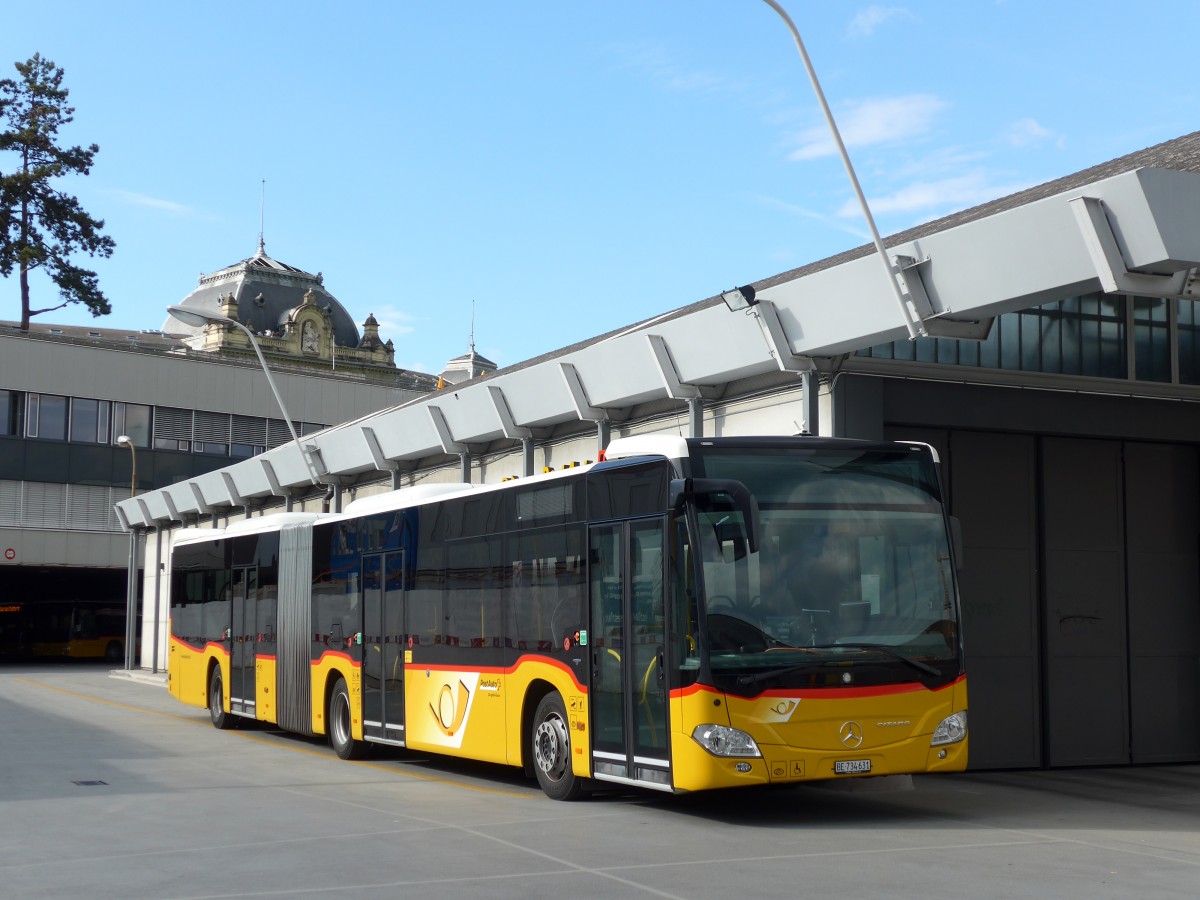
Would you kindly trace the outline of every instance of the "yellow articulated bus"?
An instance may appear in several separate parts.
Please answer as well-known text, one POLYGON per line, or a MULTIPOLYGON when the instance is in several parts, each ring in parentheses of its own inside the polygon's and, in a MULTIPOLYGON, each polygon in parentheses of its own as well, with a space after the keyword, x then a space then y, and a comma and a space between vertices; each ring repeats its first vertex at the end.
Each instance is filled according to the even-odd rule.
POLYGON ((252 718, 308 735, 325 735, 340 758, 359 758, 378 743, 522 767, 555 799, 574 799, 595 781, 671 792, 965 769, 967 756, 967 700, 954 561, 956 531, 944 510, 935 454, 927 445, 797 437, 698 439, 650 436, 616 439, 601 462, 495 485, 426 485, 356 500, 340 514, 284 513, 240 522, 225 529, 186 529, 172 543, 170 691, 183 702, 207 708, 218 729, 252 718))

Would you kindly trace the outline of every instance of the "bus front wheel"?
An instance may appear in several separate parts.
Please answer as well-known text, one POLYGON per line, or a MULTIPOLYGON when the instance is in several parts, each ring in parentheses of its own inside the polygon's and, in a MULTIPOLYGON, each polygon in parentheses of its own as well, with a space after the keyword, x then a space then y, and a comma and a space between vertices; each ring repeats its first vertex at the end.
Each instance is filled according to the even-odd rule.
POLYGON ((551 799, 568 801, 578 798, 583 791, 583 781, 572 772, 572 764, 569 727, 562 698, 558 693, 552 691, 542 698, 535 713, 532 734, 532 746, 535 774, 542 789, 551 799))
POLYGON ((339 758, 350 760, 361 759, 365 757, 369 748, 365 742, 354 739, 352 735, 350 698, 345 680, 339 677, 330 696, 327 723, 329 743, 339 758))
POLYGON ((210 678, 208 697, 208 706, 212 723, 217 729, 224 730, 231 728, 234 723, 233 716, 224 710, 223 682, 220 665, 215 665, 210 678))

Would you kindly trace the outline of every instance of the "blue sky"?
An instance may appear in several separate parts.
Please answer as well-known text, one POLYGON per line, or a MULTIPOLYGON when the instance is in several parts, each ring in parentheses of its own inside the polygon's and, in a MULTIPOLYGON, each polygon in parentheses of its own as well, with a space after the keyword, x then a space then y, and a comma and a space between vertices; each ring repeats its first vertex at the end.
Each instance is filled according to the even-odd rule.
MULTIPOLYGON (((199 276, 251 256, 257 245, 264 178, 266 250, 276 259, 325 276, 325 285, 360 323, 373 312, 402 366, 433 372, 467 349, 474 303, 477 350, 504 366, 865 243, 868 235, 797 52, 782 21, 762 0, 445 0, 156 3, 12 3, 0 34, 0 72, 38 52, 64 68, 76 115, 64 140, 101 146, 92 175, 63 181, 118 243, 111 260, 78 261, 97 270, 114 312, 98 320, 74 306, 34 321, 130 328, 160 328, 167 307, 193 291, 199 276)), ((800 29, 883 235, 1197 130, 1198 84, 1188 40, 1200 21, 1196 1, 969 0, 884 4, 782 1, 800 29)), ((0 281, 0 319, 20 317, 16 277, 0 281)), ((57 303, 48 283, 35 283, 34 308, 57 303)))

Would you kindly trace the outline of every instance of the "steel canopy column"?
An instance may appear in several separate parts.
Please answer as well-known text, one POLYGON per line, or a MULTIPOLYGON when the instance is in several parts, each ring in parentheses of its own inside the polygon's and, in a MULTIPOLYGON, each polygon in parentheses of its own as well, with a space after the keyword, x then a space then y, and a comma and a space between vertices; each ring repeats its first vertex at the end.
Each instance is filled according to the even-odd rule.
POLYGON ((701 438, 704 436, 703 431, 703 422, 704 402, 702 397, 697 396, 688 400, 689 416, 689 436, 695 438, 701 438))
POLYGON ((521 439, 522 445, 522 473, 523 477, 529 477, 535 474, 535 443, 533 437, 524 437, 521 439))
POLYGON ((820 420, 819 390, 820 380, 818 374, 815 370, 810 369, 801 373, 802 389, 800 430, 802 434, 813 435, 819 434, 820 420))
POLYGON ((161 525, 155 527, 154 601, 153 605, 152 672, 156 675, 159 671, 159 652, 160 640, 159 629, 160 623, 163 619, 161 606, 163 593, 162 588, 162 553, 163 529, 161 525))
POLYGON ((125 668, 128 672, 134 668, 137 624, 137 551, 139 530, 135 527, 130 529, 130 543, 127 570, 127 596, 125 648, 125 668))

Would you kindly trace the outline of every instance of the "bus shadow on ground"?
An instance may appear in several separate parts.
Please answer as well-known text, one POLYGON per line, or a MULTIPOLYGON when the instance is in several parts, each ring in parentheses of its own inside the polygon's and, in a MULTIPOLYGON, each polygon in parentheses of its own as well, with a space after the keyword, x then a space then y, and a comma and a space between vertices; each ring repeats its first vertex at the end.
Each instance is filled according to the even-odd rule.
POLYGON ((662 798, 658 805, 680 813, 735 825, 788 828, 806 824, 830 829, 892 826, 906 822, 922 827, 1081 830, 1194 833, 1200 810, 1200 765, 1156 765, 1136 767, 980 772, 915 776, 910 790, 875 789, 870 778, 856 782, 810 782, 794 786, 736 789, 662 798))
MULTIPOLYGON (((742 826, 790 828, 806 825, 831 829, 941 822, 952 827, 1056 828, 1193 830, 1200 810, 1200 764, 1162 765, 1132 767, 980 772, 856 779, 727 789, 675 795, 591 781, 581 804, 635 803, 666 812, 742 826)), ((477 788, 542 796, 537 782, 515 767, 426 753, 372 743, 367 761, 395 765, 397 772, 477 788)), ((243 721, 237 727, 337 758, 323 736, 310 737, 287 732, 267 723, 243 721)))

